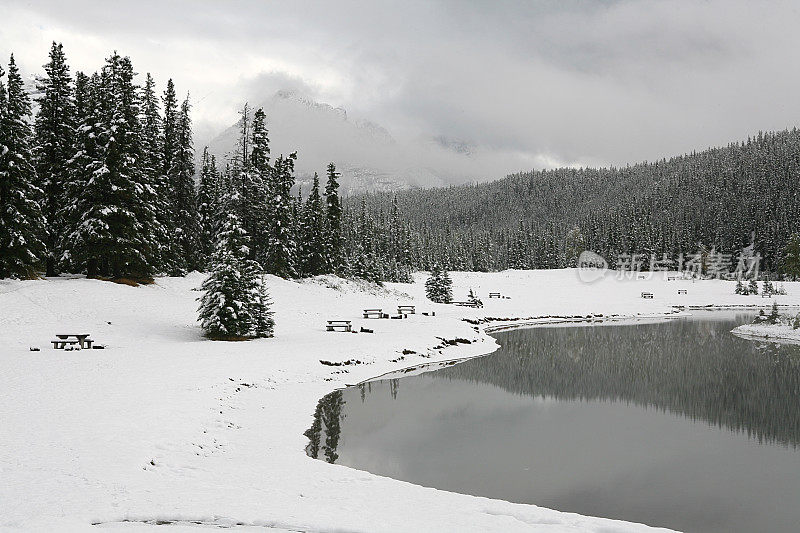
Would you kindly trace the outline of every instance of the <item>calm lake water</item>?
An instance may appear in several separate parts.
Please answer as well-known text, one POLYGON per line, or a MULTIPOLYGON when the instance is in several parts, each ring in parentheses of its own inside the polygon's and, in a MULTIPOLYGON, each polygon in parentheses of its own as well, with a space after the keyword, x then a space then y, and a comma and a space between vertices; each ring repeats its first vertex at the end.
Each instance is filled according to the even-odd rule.
POLYGON ((800 347, 743 340, 728 333, 734 326, 751 321, 752 314, 718 312, 657 324, 519 329, 496 334, 502 348, 494 354, 423 375, 375 382, 330 394, 319 402, 307 452, 315 457, 426 486, 694 532, 798 532, 800 524, 800 347))

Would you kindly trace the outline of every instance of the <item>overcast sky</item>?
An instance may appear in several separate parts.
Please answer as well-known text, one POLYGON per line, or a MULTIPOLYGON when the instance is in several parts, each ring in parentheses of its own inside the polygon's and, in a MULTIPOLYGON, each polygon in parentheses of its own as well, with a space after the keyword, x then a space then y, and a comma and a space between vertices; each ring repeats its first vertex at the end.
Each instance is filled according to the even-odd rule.
POLYGON ((382 125, 396 137, 443 136, 536 161, 557 164, 621 164, 667 156, 743 138, 758 131, 794 127, 800 120, 800 2, 741 0, 519 1, 288 2, 246 1, 0 1, 0 49, 4 63, 12 50, 25 73, 40 72, 52 39, 62 42, 73 70, 95 71, 113 48, 131 57, 138 73, 152 72, 160 86, 171 76, 180 92, 192 91, 196 132, 202 138, 235 122, 237 108, 245 99, 258 103, 280 89, 291 89, 382 125))

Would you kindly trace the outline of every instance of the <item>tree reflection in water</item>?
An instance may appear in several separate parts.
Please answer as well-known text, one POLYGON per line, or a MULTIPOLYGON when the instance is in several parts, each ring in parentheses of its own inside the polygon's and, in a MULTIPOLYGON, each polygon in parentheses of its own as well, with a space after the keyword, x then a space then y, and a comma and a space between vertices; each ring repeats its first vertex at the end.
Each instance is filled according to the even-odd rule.
POLYGON ((489 383, 514 393, 565 400, 595 400, 618 401, 656 408, 746 433, 760 442, 775 442, 795 448, 800 444, 800 346, 751 341, 739 338, 728 332, 735 325, 746 322, 747 318, 739 317, 734 322, 679 320, 665 323, 615 326, 540 328, 533 334, 528 330, 511 330, 497 336, 502 348, 491 357, 475 359, 432 373, 431 377, 489 383))

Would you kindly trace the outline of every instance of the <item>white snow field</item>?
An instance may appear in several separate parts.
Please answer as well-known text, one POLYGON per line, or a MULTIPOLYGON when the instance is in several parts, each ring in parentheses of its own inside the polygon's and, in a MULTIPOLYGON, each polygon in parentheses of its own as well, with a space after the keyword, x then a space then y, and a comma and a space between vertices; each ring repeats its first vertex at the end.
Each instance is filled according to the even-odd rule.
MULTIPOLYGON (((203 275, 158 279, 156 285, 133 287, 94 280, 61 278, 30 281, 0 281, 0 529, 7 531, 196 531, 214 527, 246 531, 462 531, 621 532, 654 531, 645 526, 426 488, 306 457, 303 431, 310 426, 317 400, 334 389, 404 367, 488 353, 497 348, 492 338, 459 319, 463 317, 609 314, 655 316, 673 311, 671 305, 770 305, 772 300, 733 294, 734 282, 716 281, 615 280, 612 275, 593 284, 580 283, 575 270, 453 273, 455 298, 463 301, 470 286, 485 301, 484 310, 429 304, 424 298, 424 275, 418 274, 414 285, 390 285, 387 290, 328 277, 298 282, 268 278, 277 322, 275 338, 244 342, 215 342, 204 339, 196 322, 196 296, 203 275), (405 320, 361 320, 361 310, 380 306, 387 312, 406 302, 416 304, 418 311, 436 310, 436 317, 414 315, 405 320), (54 334, 89 333, 105 350, 64 351, 51 349, 54 334), (375 330, 374 334, 325 332, 325 320, 342 318, 375 330), (438 350, 439 338, 466 338, 476 342, 438 350), (319 360, 338 362, 354 359, 365 364, 326 367, 319 360), (488 292, 498 291, 512 299, 488 299, 488 292), (421 353, 399 359, 404 348, 421 353), (641 299, 641 291, 652 291, 654 299, 641 299)), ((780 304, 800 304, 800 284, 786 283, 788 295, 776 297, 780 304)))

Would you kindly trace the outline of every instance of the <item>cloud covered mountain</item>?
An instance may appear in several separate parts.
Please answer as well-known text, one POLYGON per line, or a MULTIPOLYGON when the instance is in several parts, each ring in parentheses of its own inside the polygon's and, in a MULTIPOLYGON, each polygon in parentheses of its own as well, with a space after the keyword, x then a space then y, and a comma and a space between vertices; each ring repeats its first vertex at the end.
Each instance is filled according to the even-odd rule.
MULTIPOLYGON (((516 170, 529 169, 542 163, 517 156, 495 152, 461 140, 449 139, 443 136, 405 140, 397 140, 382 126, 366 120, 351 120, 344 109, 317 102, 288 91, 279 91, 257 107, 263 107, 266 114, 273 157, 296 150, 298 154, 297 173, 300 182, 307 182, 315 171, 323 176, 327 164, 333 160, 342 175, 342 190, 346 193, 439 186, 494 179, 516 170)), ((239 134, 238 125, 232 125, 209 143, 209 150, 220 158, 234 150, 239 134)))

